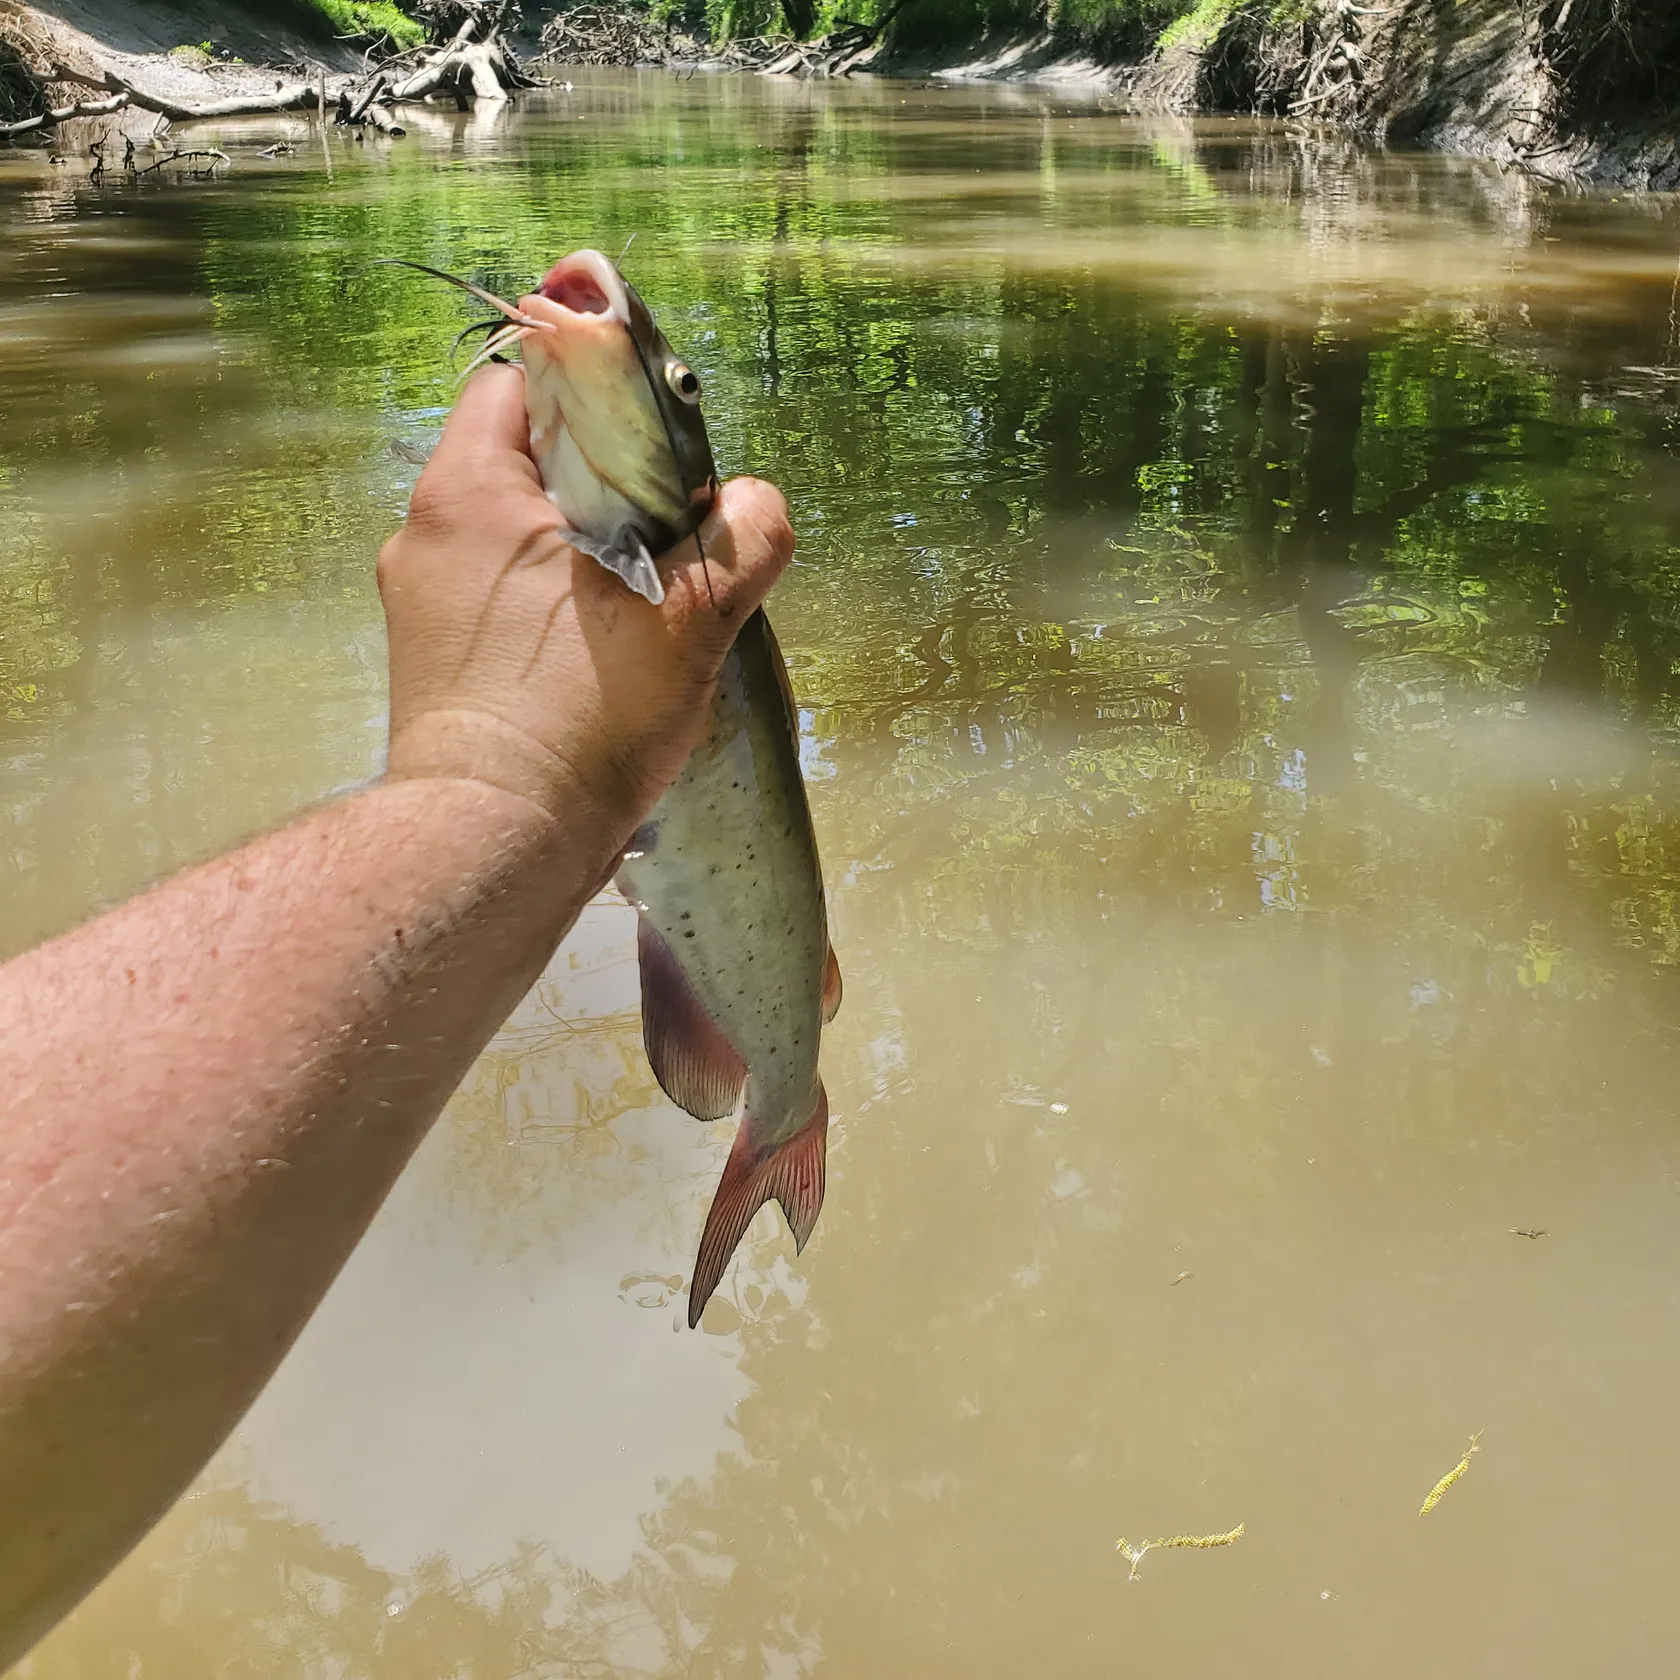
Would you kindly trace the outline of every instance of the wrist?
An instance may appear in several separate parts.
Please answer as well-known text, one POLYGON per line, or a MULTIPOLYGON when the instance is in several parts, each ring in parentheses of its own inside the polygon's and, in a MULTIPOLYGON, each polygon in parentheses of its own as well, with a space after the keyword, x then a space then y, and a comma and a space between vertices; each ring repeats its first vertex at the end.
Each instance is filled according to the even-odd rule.
POLYGON ((387 768, 379 785, 391 790, 414 789, 428 818, 447 825, 470 846, 489 849, 511 865, 527 854, 538 857, 552 883, 587 881, 586 898, 604 881, 642 816, 632 801, 604 797, 561 754, 494 714, 462 708, 430 710, 408 719, 392 735, 387 768))
POLYGON ((439 708, 420 713, 393 729, 384 781, 391 784, 414 781, 471 783, 501 793, 526 805, 547 824, 579 829, 585 824, 602 833, 629 835, 639 817, 633 809, 616 810, 621 801, 605 798, 565 755, 492 713, 468 708, 439 708))

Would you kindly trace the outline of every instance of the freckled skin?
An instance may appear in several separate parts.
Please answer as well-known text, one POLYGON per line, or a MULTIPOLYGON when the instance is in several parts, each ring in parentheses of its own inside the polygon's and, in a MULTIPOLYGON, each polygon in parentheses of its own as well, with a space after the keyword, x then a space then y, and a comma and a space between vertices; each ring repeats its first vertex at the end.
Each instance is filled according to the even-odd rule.
POLYGON ((703 1006, 749 1068, 746 1108, 753 1116, 753 1142, 764 1152, 798 1132, 813 1112, 821 1031, 822 983, 828 948, 826 914, 817 849, 798 759, 797 734, 778 669, 782 657, 764 613, 758 611, 744 626, 722 670, 705 737, 642 831, 648 848, 622 865, 617 882, 665 939, 703 1006))

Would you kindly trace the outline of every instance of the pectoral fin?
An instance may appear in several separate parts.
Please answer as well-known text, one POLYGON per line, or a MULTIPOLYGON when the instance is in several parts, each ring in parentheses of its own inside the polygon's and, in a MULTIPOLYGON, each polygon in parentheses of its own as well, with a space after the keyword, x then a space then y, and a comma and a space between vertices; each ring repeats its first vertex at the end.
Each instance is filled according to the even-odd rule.
POLYGON ((677 1104, 699 1120, 712 1120, 728 1116, 737 1106, 746 1076, 745 1064, 704 1009, 666 941, 645 917, 638 917, 638 953, 641 982, 644 1042, 649 1062, 662 1089, 677 1104))
POLYGON ((604 542, 562 527, 562 534, 573 547, 589 555, 624 582, 632 591, 656 605, 663 603, 665 591, 652 555, 639 533, 632 526, 624 525, 611 540, 604 542))

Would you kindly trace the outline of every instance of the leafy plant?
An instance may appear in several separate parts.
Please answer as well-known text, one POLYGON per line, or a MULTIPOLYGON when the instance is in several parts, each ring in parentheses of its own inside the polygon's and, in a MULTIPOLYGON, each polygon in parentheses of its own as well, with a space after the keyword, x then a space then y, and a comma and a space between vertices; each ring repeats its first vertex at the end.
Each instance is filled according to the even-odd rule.
POLYGON ((389 0, 308 0, 312 7, 326 17, 339 35, 360 40, 372 40, 385 36, 399 49, 420 45, 425 39, 424 27, 389 0))

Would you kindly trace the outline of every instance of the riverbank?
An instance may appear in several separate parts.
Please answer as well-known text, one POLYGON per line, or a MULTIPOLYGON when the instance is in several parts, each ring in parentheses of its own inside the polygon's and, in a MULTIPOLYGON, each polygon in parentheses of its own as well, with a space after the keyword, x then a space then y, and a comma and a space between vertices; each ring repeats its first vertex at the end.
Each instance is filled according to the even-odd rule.
MULTIPOLYGON (((771 73, 872 74, 946 81, 1004 81, 1041 85, 1141 112, 1266 114, 1358 132, 1376 141, 1479 155, 1547 178, 1660 190, 1680 190, 1680 159, 1671 94, 1660 67, 1680 56, 1680 17, 1626 24, 1615 0, 1396 0, 1387 5, 1332 0, 1282 7, 1267 0, 1204 0, 1149 52, 1043 31, 964 45, 914 27, 915 11, 880 33, 850 25, 822 43, 715 58, 682 37, 681 68, 755 68, 771 73)), ((85 98, 87 86, 131 86, 187 106, 261 94, 280 77, 347 71, 361 63, 361 53, 331 33, 301 0, 179 0, 148 6, 127 0, 0 0, 0 49, 9 38, 35 67, 65 67, 70 76, 43 89, 53 105, 85 98)), ((629 62, 675 39, 644 23, 629 62)), ((0 108, 5 104, 4 58, 0 52, 0 108)), ((533 36, 541 18, 530 12, 526 25, 533 36)))
POLYGON ((136 136, 156 126, 160 112, 261 100, 314 83, 321 74, 341 75, 360 66, 360 54, 313 23, 307 8, 284 3, 233 5, 200 0, 141 5, 124 0, 53 0, 45 7, 0 0, 0 122, 32 118, 40 108, 87 110, 89 116, 49 124, 55 145, 74 147, 96 133, 136 136))
POLYGON ((951 80, 1010 80, 1081 91, 1138 111, 1265 114, 1356 130, 1378 141, 1482 156, 1550 178, 1660 190, 1680 189, 1680 149, 1665 64, 1680 63, 1680 16, 1626 25, 1612 0, 1516 5, 1507 0, 1399 0, 1389 5, 1357 5, 1350 0, 1299 7, 1207 1, 1143 58, 1105 55, 1086 44, 1040 31, 965 53, 878 53, 870 69, 951 80))

